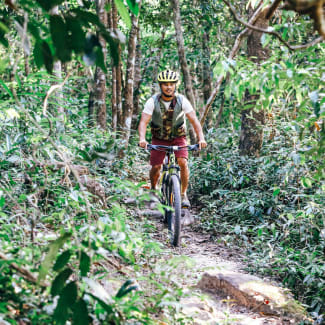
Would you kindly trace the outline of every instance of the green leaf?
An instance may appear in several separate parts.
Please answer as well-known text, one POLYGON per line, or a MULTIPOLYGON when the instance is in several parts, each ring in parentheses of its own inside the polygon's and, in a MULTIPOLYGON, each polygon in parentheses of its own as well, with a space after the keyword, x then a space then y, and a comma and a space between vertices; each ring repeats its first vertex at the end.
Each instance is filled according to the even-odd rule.
POLYGON ((41 40, 40 33, 39 29, 40 29, 39 25, 37 25, 37 23, 33 21, 29 21, 31 22, 28 22, 28 30, 30 34, 34 37, 36 41, 40 41, 41 40))
POLYGON ((72 17, 66 17, 66 27, 69 34, 67 43, 71 49, 75 51, 75 53, 82 53, 85 47, 85 43, 86 39, 85 38, 85 34, 82 28, 80 23, 76 18, 72 17))
POLYGON ((46 41, 42 41, 41 46, 43 61, 48 72, 48 73, 52 73, 53 69, 53 57, 49 46, 47 42, 46 41))
POLYGON ((103 47, 99 46, 95 48, 96 61, 96 65, 102 69, 103 71, 103 72, 107 73, 107 69, 106 69, 104 57, 102 48, 103 47))
POLYGON ((13 94, 12 93, 5 83, 4 83, 2 79, 0 79, 0 84, 9 95, 12 99, 13 98, 13 94))
POLYGON ((273 197, 276 197, 280 192, 280 188, 275 188, 273 192, 273 197))
POLYGON ((71 256, 71 252, 70 250, 66 250, 60 255, 59 256, 56 261, 53 267, 54 272, 55 271, 58 271, 64 267, 68 262, 71 256))
POLYGON ((2 22, 0 20, 0 31, 4 33, 10 32, 9 31, 9 30, 7 26, 2 22))
POLYGON ((3 197, 1 197, 0 200, 0 208, 2 208, 4 206, 5 202, 5 198, 3 197))
POLYGON ((71 58, 71 52, 69 51, 69 47, 67 43, 68 38, 68 34, 67 32, 65 23, 63 19, 58 15, 51 15, 50 18, 50 29, 51 35, 56 51, 56 55, 62 62, 66 62, 70 60, 71 58))
POLYGON ((59 250, 64 244, 71 236, 71 233, 66 233, 64 234, 49 245, 49 251, 41 264, 39 273, 38 280, 39 281, 43 280, 47 274, 59 250))
POLYGON ((47 10, 47 11, 56 6, 64 2, 64 0, 36 0, 36 1, 43 9, 47 10))
POLYGON ((122 0, 114 0, 115 4, 120 15, 122 19, 126 25, 129 30, 131 27, 131 19, 129 15, 128 11, 122 0))
POLYGON ((91 324, 91 322, 89 318, 87 306, 86 302, 82 299, 79 299, 75 305, 74 308, 73 320, 73 324, 78 325, 87 325, 91 324))
POLYGON ((3 23, 0 20, 0 42, 6 47, 10 46, 9 45, 8 41, 5 37, 5 35, 9 30, 7 26, 3 23))
POLYGON ((259 238, 260 237, 261 237, 263 233, 263 229, 261 228, 259 228, 257 233, 259 238))
POLYGON ((33 52, 34 60, 38 69, 39 69, 43 66, 44 62, 42 51, 42 42, 36 42, 34 48, 33 52))
POLYGON ((69 314, 69 309, 73 308, 77 298, 77 286, 75 282, 70 282, 65 286, 60 295, 57 306, 54 312, 53 319, 57 322, 56 324, 62 325, 66 324, 66 322, 70 315, 69 314))
POLYGON ((136 0, 127 0, 127 3, 130 9, 135 16, 137 16, 139 12, 139 8, 138 4, 136 0))
POLYGON ((51 289, 51 295, 54 296, 60 294, 60 293, 64 287, 66 282, 73 272, 70 268, 66 268, 68 269, 65 269, 57 275, 52 284, 51 289))
POLYGON ((124 296, 127 293, 125 293, 128 289, 128 288, 132 283, 133 285, 133 281, 129 279, 130 280, 125 281, 123 285, 120 288, 116 295, 116 298, 120 298, 124 296))
POLYGON ((132 291, 137 290, 138 288, 138 286, 136 285, 128 287, 125 291, 124 291, 122 296, 118 297, 119 298, 126 296, 126 295, 132 291))
POLYGON ((306 177, 302 177, 301 182, 304 188, 305 187, 307 188, 312 187, 312 180, 310 178, 306 177))
POLYGON ((97 301, 98 301, 100 305, 104 308, 109 315, 113 313, 113 310, 112 306, 111 306, 106 303, 100 298, 90 293, 87 293, 88 295, 92 297, 97 301))
POLYGON ((90 258, 86 253, 82 251, 81 253, 80 264, 80 270, 81 276, 87 276, 87 274, 90 270, 90 267, 91 263, 90 258))
POLYGON ((76 19, 78 19, 84 26, 89 27, 90 27, 90 23, 95 25, 98 26, 102 26, 101 22, 99 20, 98 16, 90 12, 84 11, 79 9, 75 9, 71 11, 76 15, 76 19))

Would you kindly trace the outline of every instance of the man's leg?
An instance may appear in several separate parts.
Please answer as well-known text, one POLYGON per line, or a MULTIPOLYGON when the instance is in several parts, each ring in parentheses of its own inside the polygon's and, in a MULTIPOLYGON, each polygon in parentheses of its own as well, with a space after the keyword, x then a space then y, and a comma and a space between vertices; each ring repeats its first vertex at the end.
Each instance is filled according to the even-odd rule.
POLYGON ((181 195, 187 194, 186 193, 188 185, 189 175, 189 171, 188 167, 187 160, 186 158, 177 158, 178 163, 180 167, 181 186, 181 195))
POLYGON ((160 174, 161 166, 163 165, 153 165, 150 171, 150 177, 151 185, 151 189, 156 189, 157 184, 160 174))
POLYGON ((189 171, 188 167, 187 160, 186 158, 177 158, 178 163, 180 167, 181 185, 181 191, 182 203, 182 207, 190 207, 190 203, 187 197, 187 191, 189 176, 189 171))

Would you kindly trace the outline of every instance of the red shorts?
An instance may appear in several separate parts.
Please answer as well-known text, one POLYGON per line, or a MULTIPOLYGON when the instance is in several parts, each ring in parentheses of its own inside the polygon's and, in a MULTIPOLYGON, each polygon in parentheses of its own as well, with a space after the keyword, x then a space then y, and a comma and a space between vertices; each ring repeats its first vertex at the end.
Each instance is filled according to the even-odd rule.
MULTIPOLYGON (((187 144, 186 138, 184 135, 183 137, 179 137, 169 141, 170 140, 162 140, 153 138, 152 140, 152 144, 157 145, 174 146, 172 145, 179 146, 186 146, 187 144)), ((161 151, 153 150, 151 150, 150 163, 151 166, 159 165, 163 164, 163 161, 165 156, 165 152, 161 151)), ((176 158, 188 158, 188 152, 187 148, 177 151, 175 151, 175 154, 176 158)))

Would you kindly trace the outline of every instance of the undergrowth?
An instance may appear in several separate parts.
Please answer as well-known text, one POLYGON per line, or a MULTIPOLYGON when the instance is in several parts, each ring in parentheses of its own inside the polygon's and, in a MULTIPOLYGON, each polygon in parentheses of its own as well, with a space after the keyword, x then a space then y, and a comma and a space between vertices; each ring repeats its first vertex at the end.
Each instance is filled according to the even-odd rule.
POLYGON ((78 78, 69 81, 64 90, 66 98, 74 92, 69 102, 51 101, 46 116, 42 113, 41 98, 52 81, 41 74, 29 75, 26 82, 18 92, 19 104, 4 96, 0 113, 0 137, 7 140, 0 144, 0 320, 3 324, 80 324, 98 323, 103 324, 154 324, 160 321, 182 323, 185 318, 179 311, 178 302, 184 291, 175 281, 170 281, 173 270, 178 261, 170 259, 169 263, 162 263, 162 247, 145 232, 146 220, 136 220, 123 203, 126 197, 136 197, 138 205, 149 196, 137 185, 126 180, 131 172, 137 150, 132 145, 121 159, 121 145, 117 135, 89 127, 87 119, 87 90, 83 89, 78 78), (63 130, 61 121, 55 116, 56 108, 62 104, 67 114, 63 130), (29 115, 20 109, 21 105, 28 109, 29 115), (46 131, 41 132, 37 125, 46 131))
POLYGON ((262 152, 259 158, 240 156, 237 149, 238 138, 237 134, 225 129, 210 132, 208 139, 208 150, 198 158, 191 161, 191 190, 193 203, 200 206, 200 228, 213 233, 216 239, 226 245, 238 245, 246 249, 248 270, 269 275, 281 280, 283 284, 291 289, 297 299, 306 304, 314 317, 320 319, 325 309, 325 280, 324 276, 325 266, 324 254, 325 244, 325 183, 320 174, 315 176, 317 161, 312 160, 305 152, 306 141, 300 139, 297 133, 287 128, 282 124, 276 129, 281 130, 274 139, 265 141, 262 152))

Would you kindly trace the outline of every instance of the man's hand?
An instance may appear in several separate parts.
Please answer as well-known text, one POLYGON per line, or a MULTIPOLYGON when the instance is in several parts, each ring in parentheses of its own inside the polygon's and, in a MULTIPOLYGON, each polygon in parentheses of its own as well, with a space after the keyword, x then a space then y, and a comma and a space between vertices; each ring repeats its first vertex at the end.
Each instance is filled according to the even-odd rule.
POLYGON ((142 113, 138 128, 139 136, 139 146, 145 149, 147 148, 147 146, 148 142, 145 140, 146 130, 148 124, 151 118, 151 115, 144 113, 142 113))
POLYGON ((145 149, 147 148, 147 146, 148 142, 145 140, 140 140, 139 142, 139 146, 145 149))
POLYGON ((199 146, 199 150, 200 150, 207 147, 207 144, 205 140, 203 139, 204 140, 199 140, 198 142, 199 146))

